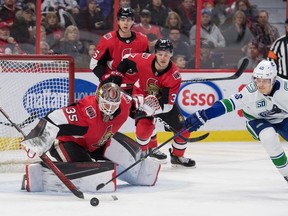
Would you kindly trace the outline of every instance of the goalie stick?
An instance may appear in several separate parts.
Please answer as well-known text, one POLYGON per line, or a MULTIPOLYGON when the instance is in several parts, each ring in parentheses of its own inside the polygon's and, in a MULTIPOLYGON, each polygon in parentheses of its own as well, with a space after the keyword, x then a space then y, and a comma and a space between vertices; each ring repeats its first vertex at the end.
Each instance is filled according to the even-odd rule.
MULTIPOLYGON (((27 125, 31 123, 37 119, 37 114, 38 113, 34 112, 29 117, 20 123, 16 125, 20 128, 23 128, 27 126, 27 125)), ((4 122, 0 122, 0 124, 5 126, 14 127, 11 123, 4 122)))
POLYGON ((143 157, 139 159, 139 160, 132 164, 128 167, 116 175, 108 181, 106 183, 102 183, 100 184, 96 187, 96 191, 97 191, 104 187, 108 184, 113 181, 124 173, 126 172, 144 160, 152 154, 154 153, 172 140, 179 136, 180 135, 186 130, 189 128, 185 128, 175 134, 163 143, 157 147, 155 148, 143 157))
MULTIPOLYGON (((46 166, 50 168, 55 174, 63 183, 75 196, 81 199, 83 199, 87 196, 90 196, 88 195, 86 193, 84 198, 84 193, 78 189, 76 187, 58 168, 48 156, 44 153, 40 156, 39 156, 42 161, 46 164, 46 166)), ((26 135, 22 129, 16 124, 12 121, 6 112, 0 106, 0 111, 6 119, 10 122, 13 127, 25 137, 26 137, 26 135)), ((110 197, 113 199, 112 200, 117 200, 119 199, 114 195, 110 197)), ((112 199, 102 197, 101 201, 102 200, 111 200, 112 199)))
POLYGON ((246 58, 245 58, 239 68, 236 72, 236 73, 231 76, 227 77, 211 78, 198 78, 187 80, 182 80, 182 83, 187 83, 192 82, 190 83, 197 82, 203 82, 216 81, 231 80, 239 78, 243 73, 247 67, 249 62, 250 61, 246 58))

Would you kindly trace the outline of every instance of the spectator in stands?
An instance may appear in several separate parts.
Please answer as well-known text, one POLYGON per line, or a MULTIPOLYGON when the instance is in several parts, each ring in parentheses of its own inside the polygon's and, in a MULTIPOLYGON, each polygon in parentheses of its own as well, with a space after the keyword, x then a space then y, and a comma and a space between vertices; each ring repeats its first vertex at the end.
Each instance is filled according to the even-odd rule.
POLYGON ((41 5, 42 12, 47 13, 51 11, 57 12, 56 13, 59 19, 59 21, 63 27, 66 27, 72 24, 76 25, 75 22, 79 17, 80 7, 78 4, 79 3, 75 0, 44 0, 44 1, 41 5))
POLYGON ((239 68, 242 63, 245 57, 246 58, 250 61, 249 62, 247 68, 248 69, 254 69, 258 64, 263 59, 260 52, 259 53, 258 44, 257 45, 256 41, 252 40, 245 48, 245 56, 240 59, 238 63, 237 68, 239 68))
POLYGON ((87 0, 87 7, 84 7, 87 9, 81 9, 80 16, 78 20, 76 21, 78 25, 79 29, 83 30, 87 30, 91 32, 94 32, 98 30, 102 30, 106 28, 105 22, 104 21, 104 17, 101 10, 97 5, 95 1, 96 0, 87 0))
MULTIPOLYGON (((201 39, 200 46, 200 68, 202 69, 206 69, 219 68, 222 66, 223 62, 223 60, 221 59, 212 59, 212 51, 215 47, 213 43, 214 42, 209 41, 206 39, 201 39)), ((193 57, 187 64, 187 68, 195 69, 195 57, 193 57)))
POLYGON ((4 2, 1 6, 0 11, 0 22, 6 21, 5 22, 9 25, 11 26, 13 23, 15 19, 16 9, 15 4, 15 0, 4 0, 4 2))
POLYGON ((257 22, 252 24, 251 29, 251 31, 256 39, 257 42, 259 46, 260 51, 264 58, 266 58, 269 50, 273 42, 280 36, 277 28, 269 23, 269 15, 267 11, 265 10, 260 10, 258 15, 258 20, 257 22))
POLYGON ((25 4, 25 5, 22 6, 22 10, 19 10, 16 15, 16 19, 14 21, 12 26, 11 27, 11 35, 19 44, 19 45, 23 51, 29 54, 30 52, 30 54, 34 52, 34 48, 32 30, 35 25, 35 14, 33 8, 32 8, 25 4))
POLYGON ((249 1, 250 0, 237 0, 235 6, 235 11, 241 10, 242 11, 245 13, 247 21, 247 26, 250 28, 252 24, 253 23, 257 22, 258 12, 257 6, 255 5, 251 5, 249 1))
MULTIPOLYGON (((40 41, 46 41, 47 37, 46 36, 46 30, 44 26, 42 24, 40 27, 40 41)), ((36 42, 36 37, 37 29, 35 25, 32 29, 33 41, 32 43, 35 44, 36 42)))
POLYGON ((214 6, 214 0, 202 0, 202 8, 208 9, 208 10, 212 11, 212 10, 214 6))
POLYGON ((55 11, 51 11, 47 13, 44 19, 44 20, 43 24, 46 30, 47 40, 47 41, 52 50, 55 45, 62 37, 64 33, 64 27, 61 25, 60 25, 58 17, 56 12, 55 11))
POLYGON ((180 17, 183 23, 183 27, 188 37, 189 35, 189 31, 194 24, 196 24, 196 7, 195 0, 182 0, 181 4, 175 9, 175 11, 180 17))
MULTIPOLYGON (((111 1, 109 0, 94 0, 97 6, 101 11, 101 12, 103 15, 105 19, 110 15, 111 15, 112 9, 111 5, 111 1)), ((80 9, 84 10, 87 9, 87 1, 89 0, 80 0, 78 1, 79 3, 80 9)))
MULTIPOLYGON (((65 6, 64 10, 72 15, 72 16, 74 20, 78 20, 80 17, 80 6, 78 5, 78 1, 74 0, 65 0, 64 3, 65 1, 65 6)), ((65 26, 71 25, 73 21, 71 20, 67 20, 66 18, 65 22, 65 26)))
POLYGON ((50 48, 49 44, 45 41, 40 41, 40 54, 48 55, 49 54, 54 54, 54 51, 50 49, 50 48))
POLYGON ((16 43, 16 42, 13 37, 10 36, 10 27, 8 23, 4 22, 0 22, 0 54, 12 54, 12 51, 16 43))
POLYGON ((243 50, 242 50, 254 37, 250 30, 246 25, 246 17, 243 11, 239 10, 234 13, 233 18, 232 25, 231 25, 223 32, 222 32, 225 39, 226 44, 226 48, 227 47, 239 48, 239 51, 245 51, 243 50))
POLYGON ((162 0, 151 0, 151 1, 145 8, 149 10, 151 13, 151 23, 157 25, 162 26, 160 27, 165 27, 166 18, 168 17, 168 13, 172 10, 171 9, 166 7, 162 2, 162 0))
POLYGON ((174 55, 172 58, 172 60, 176 65, 179 69, 185 69, 186 67, 186 59, 184 55, 177 54, 179 55, 174 55))
POLYGON ((177 28, 180 30, 181 34, 181 39, 186 41, 188 42, 189 33, 189 29, 184 29, 183 23, 180 17, 176 12, 172 11, 170 12, 169 12, 167 17, 166 20, 164 28, 162 28, 162 32, 161 32, 164 38, 167 38, 169 35, 171 27, 172 28, 177 28))
POLYGON ((224 24, 226 20, 229 16, 228 8, 229 8, 227 4, 227 0, 215 0, 215 4, 211 12, 212 14, 212 19, 214 24, 218 26, 220 26, 224 24))
POLYGON ((84 51, 84 47, 82 43, 79 40, 79 31, 78 27, 71 25, 66 28, 63 38, 53 47, 54 48, 50 47, 54 50, 55 54, 67 54, 71 55, 74 58, 76 67, 80 67, 81 66, 83 62, 81 60, 81 55, 84 51))
POLYGON ((144 34, 148 37, 148 35, 154 35, 156 36, 152 38, 156 38, 156 40, 162 38, 162 33, 161 35, 160 29, 158 26, 152 25, 150 24, 151 20, 151 13, 149 10, 145 9, 143 9, 140 13, 140 23, 134 24, 134 26, 132 28, 133 32, 134 31, 140 32, 144 34))
POLYGON ((64 0, 43 0, 43 2, 41 4, 41 11, 47 12, 48 11, 52 9, 55 11, 59 11, 57 10, 65 8, 65 4, 64 0))
POLYGON ((185 56, 187 60, 191 58, 191 49, 189 45, 186 41, 181 40, 181 34, 180 30, 176 27, 171 27, 169 31, 169 38, 173 45, 173 54, 176 55, 180 54, 185 56))
POLYGON ((82 60, 83 62, 82 67, 85 68, 89 68, 90 61, 94 54, 95 54, 96 48, 95 42, 91 42, 91 41, 89 42, 84 44, 85 48, 84 52, 82 56, 82 60))
POLYGON ((158 26, 151 24, 151 12, 147 9, 144 8, 140 13, 140 23, 134 24, 132 28, 132 30, 136 32, 140 32, 146 35, 148 39, 149 43, 149 50, 152 54, 153 52, 154 46, 157 40, 163 37, 160 30, 159 26, 158 26))
MULTIPOLYGON (((212 42, 215 48, 216 47, 225 47, 225 40, 220 30, 215 24, 211 22, 211 14, 210 10, 206 9, 202 9, 201 12, 201 28, 200 32, 201 38, 205 39, 212 42)), ((189 36, 190 45, 192 46, 195 46, 196 44, 196 40, 195 42, 196 36, 196 25, 195 25, 191 28, 189 36)))

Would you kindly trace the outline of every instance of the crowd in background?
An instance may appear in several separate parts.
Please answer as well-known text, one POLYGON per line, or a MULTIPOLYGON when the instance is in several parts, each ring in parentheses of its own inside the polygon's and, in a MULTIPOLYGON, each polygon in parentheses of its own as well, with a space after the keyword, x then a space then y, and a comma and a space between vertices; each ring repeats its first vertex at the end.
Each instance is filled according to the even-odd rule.
MULTIPOLYGON (((266 58, 271 44, 280 36, 277 28, 269 23, 269 13, 246 0, 203 0, 200 19, 201 26, 200 35, 201 39, 200 46, 200 68, 235 68, 244 56, 251 58, 249 67, 254 67, 261 59, 266 58)), ((77 68, 88 68, 90 59, 95 50, 95 46, 103 34, 113 30, 113 11, 114 0, 42 0, 41 9, 42 18, 41 23, 40 54, 68 54, 74 56, 77 68)), ((197 0, 119 0, 120 7, 133 7, 135 14, 135 24, 132 30, 141 32, 147 36, 150 43, 151 53, 156 40, 163 37, 168 38, 172 41, 174 48, 174 60, 180 69, 195 68, 195 48, 197 8, 197 0)), ((35 54, 36 29, 36 0, 2 0, 0 10, 0 54, 35 54)))

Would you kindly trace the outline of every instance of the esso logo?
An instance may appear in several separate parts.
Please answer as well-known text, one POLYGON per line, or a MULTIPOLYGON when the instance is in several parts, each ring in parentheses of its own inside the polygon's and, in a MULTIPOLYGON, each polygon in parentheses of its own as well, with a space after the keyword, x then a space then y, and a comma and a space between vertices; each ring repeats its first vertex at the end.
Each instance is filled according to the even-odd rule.
POLYGON ((187 117, 188 116, 194 112, 200 109, 204 109, 209 107, 213 105, 216 101, 222 99, 222 94, 219 88, 214 83, 208 82, 199 82, 195 83, 191 83, 185 84, 180 87, 179 93, 177 97, 177 104, 178 104, 183 115, 187 117))

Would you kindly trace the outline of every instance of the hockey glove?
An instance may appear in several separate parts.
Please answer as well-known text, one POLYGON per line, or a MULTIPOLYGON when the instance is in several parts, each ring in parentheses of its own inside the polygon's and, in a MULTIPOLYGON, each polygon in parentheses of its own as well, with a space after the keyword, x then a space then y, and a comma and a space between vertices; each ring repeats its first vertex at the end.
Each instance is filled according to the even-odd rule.
POLYGON ((207 120, 207 118, 206 114, 204 110, 199 110, 191 115, 185 120, 184 124, 187 129, 188 127, 188 130, 189 132, 196 131, 203 125, 204 125, 207 120))
POLYGON ((116 84, 120 86, 122 83, 122 79, 123 81, 124 75, 121 73, 116 71, 112 71, 111 74, 106 74, 102 76, 101 81, 102 79, 101 85, 105 85, 103 84, 111 82, 116 84))
POLYGON ((161 108, 157 98, 156 97, 152 95, 149 95, 144 98, 144 103, 142 107, 139 109, 145 112, 146 116, 151 116, 155 114, 155 112, 161 108))

